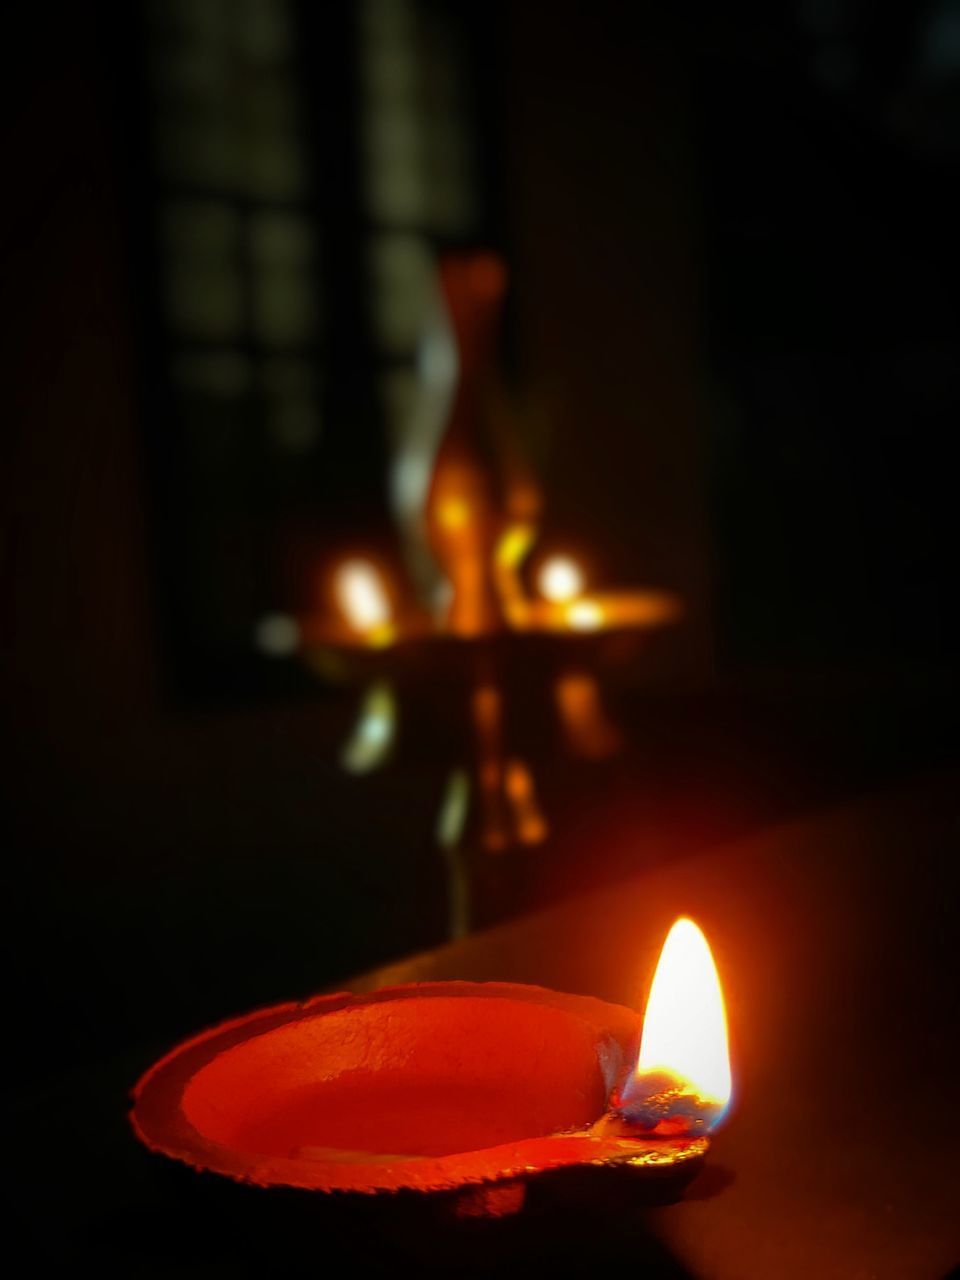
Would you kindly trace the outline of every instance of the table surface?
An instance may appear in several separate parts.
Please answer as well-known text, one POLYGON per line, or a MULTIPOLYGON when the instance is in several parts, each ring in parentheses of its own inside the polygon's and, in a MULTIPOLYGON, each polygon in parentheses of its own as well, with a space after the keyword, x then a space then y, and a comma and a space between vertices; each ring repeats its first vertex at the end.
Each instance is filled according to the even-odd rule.
MULTIPOLYGON (((680 1204, 646 1211, 643 1229, 661 1253, 661 1273, 713 1280, 940 1280, 960 1260, 957 977, 958 775, 944 775, 887 792, 666 865, 646 875, 357 978, 354 990, 433 979, 513 980, 640 1005, 664 934, 676 915, 690 914, 702 924, 714 949, 728 1001, 736 1095, 731 1118, 717 1137, 706 1168, 680 1204)), ((235 1202, 213 1223, 198 1185, 169 1194, 164 1178, 172 1163, 149 1156, 134 1143, 125 1121, 126 1090, 155 1052, 141 1046, 135 1053, 33 1094, 25 1084, 20 1114, 29 1140, 17 1161, 20 1224, 36 1258, 97 1265, 98 1273, 145 1276, 261 1274, 225 1224, 236 1220, 235 1202)), ((629 1235, 606 1251, 609 1260, 631 1264, 629 1235)))
POLYGON ((701 923, 714 949, 727 1000, 736 1091, 733 1113, 716 1139, 709 1165, 684 1201, 648 1212, 648 1227, 683 1268, 696 1277, 777 1280, 893 1280, 945 1276, 960 1260, 957 977, 960 778, 952 774, 867 799, 691 858, 615 887, 362 976, 355 989, 448 978, 525 981, 641 1006, 663 936, 675 917, 688 913, 701 923))

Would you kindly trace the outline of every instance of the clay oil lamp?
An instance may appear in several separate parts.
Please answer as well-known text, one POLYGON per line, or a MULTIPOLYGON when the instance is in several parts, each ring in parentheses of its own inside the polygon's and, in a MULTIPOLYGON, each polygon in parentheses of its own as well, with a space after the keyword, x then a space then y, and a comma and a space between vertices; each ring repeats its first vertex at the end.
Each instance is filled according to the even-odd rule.
POLYGON ((148 1148, 196 1169, 256 1187, 321 1193, 327 1207, 397 1203, 395 1193, 440 1205, 452 1219, 518 1215, 530 1199, 575 1203, 617 1187, 637 1204, 675 1200, 701 1167, 715 1126, 730 1100, 730 1074, 723 1000, 709 948, 698 927, 685 918, 674 925, 661 952, 642 1027, 635 1011, 591 998, 516 984, 454 982, 417 984, 360 995, 339 994, 269 1008, 233 1020, 182 1043, 147 1072, 135 1088, 132 1124, 148 1148))

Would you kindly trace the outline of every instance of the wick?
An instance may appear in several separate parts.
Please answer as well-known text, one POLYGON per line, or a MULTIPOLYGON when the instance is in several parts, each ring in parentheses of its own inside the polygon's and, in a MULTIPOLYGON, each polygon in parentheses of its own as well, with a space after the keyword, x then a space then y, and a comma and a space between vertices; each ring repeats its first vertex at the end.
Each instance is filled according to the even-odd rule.
POLYGON ((636 1082, 631 1072, 610 1094, 607 1112, 593 1128, 592 1132, 601 1132, 608 1136, 639 1137, 658 1139, 692 1138, 705 1136, 719 1117, 722 1110, 721 1104, 705 1099, 689 1088, 686 1083, 667 1073, 651 1077, 646 1083, 647 1087, 640 1097, 630 1097, 636 1090, 636 1082))

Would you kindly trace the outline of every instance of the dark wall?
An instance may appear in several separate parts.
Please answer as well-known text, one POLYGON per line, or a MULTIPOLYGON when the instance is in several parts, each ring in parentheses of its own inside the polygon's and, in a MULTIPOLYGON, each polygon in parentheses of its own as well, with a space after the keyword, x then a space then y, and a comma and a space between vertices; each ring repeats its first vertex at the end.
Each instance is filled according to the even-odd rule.
POLYGON ((712 551, 709 543, 705 446, 698 400, 701 315, 690 51, 655 6, 631 6, 603 0, 599 3, 507 6, 507 112, 504 137, 515 239, 518 342, 524 374, 552 427, 544 453, 548 537, 577 539, 609 583, 644 583, 678 591, 689 615, 659 659, 655 681, 705 685, 713 678, 712 551))
POLYGON ((951 580, 958 536, 951 456, 960 409, 957 236, 960 142, 960 75, 956 5, 858 5, 836 2, 775 7, 756 22, 716 19, 692 32, 705 306, 705 420, 709 427, 718 570, 716 602, 722 659, 727 668, 939 669, 944 680, 958 643, 951 580))

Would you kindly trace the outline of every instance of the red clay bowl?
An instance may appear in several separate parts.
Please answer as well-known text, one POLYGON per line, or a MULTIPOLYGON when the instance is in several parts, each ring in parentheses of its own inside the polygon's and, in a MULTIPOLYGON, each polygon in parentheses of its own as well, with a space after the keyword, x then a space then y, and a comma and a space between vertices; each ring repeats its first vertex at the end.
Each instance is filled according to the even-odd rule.
POLYGON ((682 1187, 697 1172, 707 1139, 655 1140, 589 1132, 607 1111, 610 1092, 636 1048, 640 1020, 634 1011, 591 998, 513 984, 450 982, 403 986, 363 995, 339 994, 271 1008, 229 1021, 178 1046, 145 1074, 134 1090, 133 1127, 147 1147, 196 1168, 255 1185, 358 1195, 403 1191, 433 1193, 527 1181, 543 1173, 579 1167, 621 1167, 651 1186, 682 1187))

